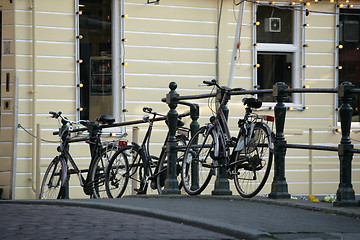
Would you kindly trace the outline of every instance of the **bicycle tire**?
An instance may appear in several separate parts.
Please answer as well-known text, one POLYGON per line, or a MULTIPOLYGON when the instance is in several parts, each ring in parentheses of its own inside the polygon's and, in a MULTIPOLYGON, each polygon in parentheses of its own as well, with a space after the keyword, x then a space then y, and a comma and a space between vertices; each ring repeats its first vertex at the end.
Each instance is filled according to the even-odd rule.
POLYGON ((234 180, 235 186, 238 192, 242 197, 249 198, 253 197, 261 191, 265 184, 268 178, 271 169, 273 156, 273 152, 274 152, 271 140, 271 131, 267 125, 259 122, 254 127, 254 129, 250 139, 247 144, 247 147, 243 150, 237 153, 236 159, 246 156, 245 158, 250 160, 240 163, 235 166, 235 171, 234 180))
POLYGON ((39 199, 59 199, 61 198, 60 193, 63 186, 67 177, 67 167, 65 159, 62 157, 56 156, 50 163, 47 169, 43 178, 41 186, 39 195, 39 199))
MULTIPOLYGON (((154 174, 158 174, 156 178, 156 187, 159 194, 162 194, 162 192, 165 186, 165 181, 167 177, 167 158, 166 154, 163 154, 162 158, 158 161, 159 166, 157 169, 158 172, 154 174)), ((181 173, 182 164, 184 156, 184 150, 179 149, 178 152, 178 156, 176 166, 177 171, 176 173, 179 187, 179 191, 182 188, 181 173)), ((185 147, 187 143, 188 140, 186 136, 182 135, 178 135, 177 137, 176 135, 178 146, 182 146, 185 147)))
POLYGON ((106 168, 105 179, 105 188, 107 195, 107 197, 112 198, 120 198, 124 193, 126 189, 129 177, 129 170, 128 155, 127 151, 132 147, 130 146, 125 146, 118 149, 111 158, 106 168))
POLYGON ((184 157, 181 174, 182 180, 182 184, 186 192, 190 195, 197 195, 201 193, 208 185, 213 174, 214 174, 213 161, 210 155, 214 148, 215 142, 214 135, 211 128, 206 126, 201 128, 193 135, 188 144, 185 152, 184 157))
POLYGON ((92 188, 92 198, 107 198, 108 196, 107 192, 106 191, 105 182, 106 168, 111 158, 116 152, 118 147, 116 142, 112 142, 102 149, 102 152, 101 157, 99 157, 95 160, 90 169, 88 175, 89 173, 89 181, 86 186, 92 188))

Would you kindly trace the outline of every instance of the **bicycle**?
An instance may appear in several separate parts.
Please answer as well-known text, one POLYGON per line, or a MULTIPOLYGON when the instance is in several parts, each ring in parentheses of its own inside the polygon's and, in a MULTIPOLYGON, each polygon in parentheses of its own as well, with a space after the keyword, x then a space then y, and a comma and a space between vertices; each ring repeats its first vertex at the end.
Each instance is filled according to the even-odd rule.
POLYGON ((238 121, 239 131, 237 137, 231 137, 229 129, 223 109, 230 98, 230 92, 239 91, 244 89, 232 89, 220 86, 215 79, 211 81, 203 81, 208 86, 213 86, 217 88, 218 93, 223 93, 219 99, 216 115, 211 117, 209 123, 199 129, 190 139, 185 152, 181 174, 183 187, 188 194, 193 195, 200 194, 206 187, 209 183, 211 178, 215 173, 216 168, 225 168, 229 179, 233 179, 237 190, 240 195, 247 198, 253 197, 261 191, 268 177, 271 168, 274 150, 273 145, 273 134, 269 127, 265 121, 274 121, 274 118, 270 116, 260 116, 252 112, 252 108, 259 108, 263 105, 259 99, 251 98, 244 98, 243 102, 245 106, 245 116, 238 121))
POLYGON ((76 122, 68 120, 61 112, 49 112, 51 118, 60 119, 62 125, 58 132, 52 134, 60 136, 60 144, 57 148, 59 155, 54 158, 50 163, 46 171, 41 185, 39 197, 41 199, 59 199, 68 198, 68 183, 72 174, 78 175, 79 180, 85 194, 93 198, 107 197, 104 185, 105 173, 105 167, 112 154, 118 149, 118 145, 122 143, 122 141, 115 141, 102 143, 100 138, 102 128, 99 123, 105 124, 103 126, 114 123, 115 119, 107 115, 103 115, 97 118, 96 122, 92 121, 82 120, 76 122), (70 143, 80 142, 84 141, 89 144, 91 156, 91 160, 89 165, 89 169, 80 170, 69 152, 70 143), (89 137, 83 137, 75 136, 73 139, 70 134, 76 132, 84 131, 88 129, 89 137), (81 125, 85 126, 85 128, 72 129, 74 125, 81 125), (84 173, 88 173, 86 177, 84 177, 84 173))
MULTIPOLYGON (((150 154, 150 147, 149 145, 154 122, 157 121, 166 119, 166 115, 155 112, 149 107, 144 107, 143 112, 154 115, 151 118, 147 115, 143 117, 143 121, 149 123, 147 130, 141 145, 139 145, 133 142, 131 145, 123 146, 113 155, 109 162, 105 176, 105 184, 107 193, 110 198, 120 198, 126 190, 129 179, 130 179, 139 184, 139 188, 134 189, 137 194, 146 194, 149 183, 152 190, 158 189, 157 190, 160 195, 165 185, 167 170, 167 153, 165 148, 168 137, 167 135, 161 150, 159 157, 150 154), (159 118, 156 116, 162 116, 159 118)), ((183 146, 183 150, 179 150, 179 154, 183 153, 188 139, 189 129, 184 127, 184 124, 179 118, 177 128, 177 134, 176 138, 179 146, 183 146)), ((182 157, 178 156, 177 163, 179 188, 181 188, 181 180, 180 176, 182 157)))

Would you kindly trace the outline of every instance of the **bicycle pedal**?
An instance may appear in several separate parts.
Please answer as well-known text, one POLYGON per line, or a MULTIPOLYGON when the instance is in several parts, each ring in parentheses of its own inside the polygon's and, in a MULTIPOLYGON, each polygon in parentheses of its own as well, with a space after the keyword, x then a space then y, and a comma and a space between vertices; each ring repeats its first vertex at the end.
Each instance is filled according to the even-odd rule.
POLYGON ((144 190, 135 188, 134 190, 138 195, 142 194, 146 194, 146 190, 145 192, 144 190))
POLYGON ((212 164, 203 163, 202 166, 205 167, 212 168, 215 166, 212 164))

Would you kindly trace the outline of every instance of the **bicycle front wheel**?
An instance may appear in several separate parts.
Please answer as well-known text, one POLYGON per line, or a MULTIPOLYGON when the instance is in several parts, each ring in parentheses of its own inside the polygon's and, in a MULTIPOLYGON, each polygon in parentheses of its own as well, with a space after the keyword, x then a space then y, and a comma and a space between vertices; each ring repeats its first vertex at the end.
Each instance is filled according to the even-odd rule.
POLYGON ((192 195, 196 195, 201 193, 205 189, 214 173, 213 161, 210 155, 214 150, 215 143, 214 136, 211 130, 207 127, 202 127, 193 135, 188 144, 185 152, 184 157, 181 174, 183 187, 188 194, 192 195))
POLYGON ((111 142, 105 145, 107 146, 103 148, 102 151, 101 157, 96 158, 96 159, 91 167, 89 171, 89 178, 88 187, 91 187, 92 191, 92 197, 95 198, 107 198, 108 196, 106 191, 105 182, 105 176, 107 164, 108 164, 112 156, 116 153, 117 147, 116 141, 115 143, 111 142))
POLYGON ((62 157, 56 156, 50 163, 46 171, 42 181, 39 197, 39 199, 57 199, 61 198, 60 193, 64 183, 67 176, 67 167, 65 159, 62 157))
POLYGON ((120 148, 117 152, 116 150, 115 154, 111 158, 106 169, 105 180, 105 187, 108 198, 119 198, 122 196, 126 189, 129 177, 129 172, 128 155, 127 151, 132 147, 130 146, 120 148))
POLYGON ((235 173, 234 178, 235 186, 238 192, 241 196, 246 198, 250 198, 254 196, 259 193, 265 184, 269 175, 271 168, 273 156, 273 149, 271 139, 271 132, 269 128, 265 124, 261 123, 256 123, 253 131, 249 139, 246 147, 241 151, 237 153, 236 160, 241 162, 235 166, 235 173))

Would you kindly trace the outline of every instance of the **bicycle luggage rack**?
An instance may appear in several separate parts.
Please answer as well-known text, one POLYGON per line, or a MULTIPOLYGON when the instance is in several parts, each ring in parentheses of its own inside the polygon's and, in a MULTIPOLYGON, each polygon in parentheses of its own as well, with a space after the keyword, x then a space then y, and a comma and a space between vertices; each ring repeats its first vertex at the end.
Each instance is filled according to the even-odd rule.
MULTIPOLYGON (((350 104, 354 94, 360 94, 360 89, 355 89, 355 86, 349 82, 344 82, 337 88, 289 88, 284 82, 277 82, 272 89, 249 90, 233 91, 229 95, 239 95, 265 93, 272 93, 276 100, 276 104, 274 108, 275 118, 275 136, 274 147, 275 153, 274 176, 269 197, 277 199, 286 198, 290 198, 288 191, 288 186, 285 176, 285 157, 287 148, 308 149, 328 151, 337 151, 339 156, 340 164, 340 183, 336 194, 337 198, 333 205, 340 206, 355 206, 360 205, 355 199, 355 192, 352 186, 351 179, 351 164, 354 153, 360 153, 360 149, 355 149, 350 139, 350 135, 352 108, 350 104), (340 114, 341 130, 342 137, 338 147, 334 147, 315 145, 287 144, 284 134, 284 130, 286 114, 287 109, 284 103, 288 97, 289 93, 338 93, 341 104, 339 111, 340 114)), ((176 162, 177 150, 176 141, 174 145, 177 113, 176 108, 178 104, 181 104, 182 100, 190 100, 214 97, 220 97, 215 93, 187 96, 179 96, 176 91, 177 85, 174 81, 169 84, 170 91, 162 101, 167 103, 170 109, 168 113, 169 121, 168 125, 169 129, 169 141, 167 146, 170 152, 169 157, 169 165, 176 162)), ((217 175, 213 195, 222 194, 232 194, 229 188, 229 183, 226 175, 222 174, 221 169, 217 175)), ((199 127, 197 121, 199 113, 199 109, 197 109, 197 117, 193 118, 191 133, 194 133, 199 127)), ((174 188, 177 186, 166 186, 166 194, 179 193, 179 190, 174 188)), ((176 176, 167 176, 172 180, 176 180, 176 176)))

